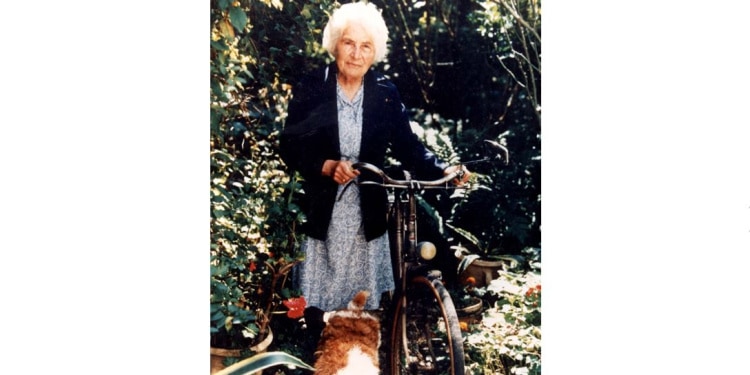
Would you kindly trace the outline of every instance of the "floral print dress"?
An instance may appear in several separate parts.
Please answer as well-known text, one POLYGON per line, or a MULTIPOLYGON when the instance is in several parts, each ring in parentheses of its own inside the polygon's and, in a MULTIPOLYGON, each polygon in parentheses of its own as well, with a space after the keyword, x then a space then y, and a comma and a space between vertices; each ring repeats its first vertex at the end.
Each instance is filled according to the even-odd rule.
MULTIPOLYGON (((354 295, 362 289, 371 292, 365 308, 370 310, 379 308, 381 293, 394 290, 394 284, 387 231, 381 236, 369 242, 365 241, 360 204, 359 187, 352 183, 344 192, 343 196, 335 202, 326 241, 322 241, 308 237, 301 246, 306 258, 300 265, 299 280, 301 290, 306 299, 308 306, 314 306, 326 311, 345 308, 354 295)), ((363 86, 350 102, 337 84, 337 96, 340 150, 342 157, 355 163, 358 159, 361 141, 363 86)), ((338 195, 342 190, 344 185, 339 185, 338 195)))

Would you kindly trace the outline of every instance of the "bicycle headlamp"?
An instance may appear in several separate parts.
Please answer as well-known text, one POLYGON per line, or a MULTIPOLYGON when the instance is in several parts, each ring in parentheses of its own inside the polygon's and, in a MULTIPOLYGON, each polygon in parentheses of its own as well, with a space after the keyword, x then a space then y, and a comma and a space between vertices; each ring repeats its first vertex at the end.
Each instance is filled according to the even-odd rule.
POLYGON ((434 244, 428 241, 424 241, 417 244, 417 249, 421 257, 425 260, 430 260, 434 258, 436 254, 436 248, 434 244))

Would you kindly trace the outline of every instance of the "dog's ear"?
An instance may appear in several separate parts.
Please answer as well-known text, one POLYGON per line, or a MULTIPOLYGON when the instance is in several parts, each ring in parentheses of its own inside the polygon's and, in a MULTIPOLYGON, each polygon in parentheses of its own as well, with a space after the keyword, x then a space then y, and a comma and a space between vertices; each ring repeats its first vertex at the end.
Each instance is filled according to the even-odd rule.
POLYGON ((363 310, 364 307, 368 297, 369 297, 370 293, 366 290, 362 290, 356 294, 348 306, 348 309, 353 310, 363 310))

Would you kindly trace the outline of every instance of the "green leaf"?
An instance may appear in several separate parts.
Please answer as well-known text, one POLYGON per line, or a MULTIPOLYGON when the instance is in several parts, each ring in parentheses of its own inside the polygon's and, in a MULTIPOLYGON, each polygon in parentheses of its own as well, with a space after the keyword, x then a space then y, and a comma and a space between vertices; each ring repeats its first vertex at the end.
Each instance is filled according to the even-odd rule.
POLYGON ((229 7, 230 3, 229 0, 218 0, 217 2, 219 9, 224 10, 225 10, 229 7))
POLYGON ((230 21, 235 28, 239 32, 243 31, 247 23, 248 19, 246 13, 240 8, 233 7, 229 11, 230 21))
POLYGON ((223 39, 221 39, 217 41, 211 41, 211 47, 216 50, 223 51, 227 50, 229 49, 223 39))
POLYGON ((462 237, 467 240, 475 246, 479 251, 484 251, 484 247, 481 242, 478 238, 468 231, 450 224, 451 223, 446 223, 446 225, 462 237))
POLYGON ((280 293, 283 299, 288 299, 292 297, 290 290, 287 288, 285 288, 281 290, 281 293, 280 293))
POLYGON ((255 78, 253 74, 248 70, 246 69, 242 71, 244 73, 249 76, 251 80, 255 80, 255 78))
POLYGON ((314 368, 300 359, 284 352, 277 351, 275 352, 268 352, 257 354, 251 357, 236 363, 216 373, 215 375, 239 375, 252 374, 258 372, 267 368, 281 365, 285 365, 291 368, 300 368, 315 372, 314 368))
POLYGON ((214 294, 223 294, 228 292, 229 291, 226 285, 222 284, 217 284, 215 285, 214 294))
POLYGON ((313 17, 312 16, 309 7, 310 9, 310 5, 308 4, 306 4, 303 8, 303 9, 300 13, 305 19, 309 19, 313 17))
POLYGON ((244 322, 248 322, 255 321, 258 317, 253 313, 247 310, 241 309, 237 309, 235 313, 235 317, 244 323, 244 322))
POLYGON ((211 321, 214 322, 221 322, 223 323, 226 317, 222 311, 218 311, 211 316, 211 321))

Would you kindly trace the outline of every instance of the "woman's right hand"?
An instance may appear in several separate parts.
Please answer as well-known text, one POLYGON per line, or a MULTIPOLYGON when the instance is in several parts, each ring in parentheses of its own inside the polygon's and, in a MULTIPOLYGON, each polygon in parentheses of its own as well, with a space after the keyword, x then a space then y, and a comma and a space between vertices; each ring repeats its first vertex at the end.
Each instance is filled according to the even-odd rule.
POLYGON ((352 162, 347 160, 326 160, 323 166, 322 174, 330 177, 338 184, 344 184, 348 182, 359 175, 359 171, 352 168, 352 162))

